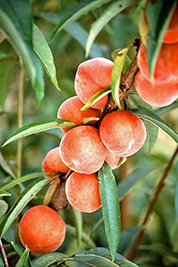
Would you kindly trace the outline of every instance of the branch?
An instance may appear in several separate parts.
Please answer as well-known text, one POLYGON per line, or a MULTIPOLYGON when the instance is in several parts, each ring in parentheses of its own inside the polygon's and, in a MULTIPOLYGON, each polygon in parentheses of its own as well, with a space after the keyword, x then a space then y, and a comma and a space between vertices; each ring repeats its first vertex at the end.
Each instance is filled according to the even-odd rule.
POLYGON ((7 258, 4 248, 1 238, 0 240, 0 250, 4 263, 5 267, 9 267, 8 261, 7 258))

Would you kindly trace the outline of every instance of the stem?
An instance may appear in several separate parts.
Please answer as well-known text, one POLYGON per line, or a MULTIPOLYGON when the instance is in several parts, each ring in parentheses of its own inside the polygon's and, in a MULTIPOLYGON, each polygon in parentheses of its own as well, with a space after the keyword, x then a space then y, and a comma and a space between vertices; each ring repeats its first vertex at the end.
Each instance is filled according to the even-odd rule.
POLYGON ((9 267, 8 261, 7 258, 4 248, 1 238, 0 240, 0 250, 4 263, 5 267, 9 267))
POLYGON ((166 178, 168 177, 169 172, 178 153, 178 147, 177 145, 176 149, 169 162, 163 173, 161 178, 158 184, 153 198, 148 208, 147 212, 143 221, 141 225, 141 228, 139 232, 134 246, 130 256, 129 259, 129 260, 134 261, 135 258, 140 244, 142 240, 144 233, 146 229, 146 224, 147 224, 152 213, 157 200, 160 193, 164 186, 166 178))

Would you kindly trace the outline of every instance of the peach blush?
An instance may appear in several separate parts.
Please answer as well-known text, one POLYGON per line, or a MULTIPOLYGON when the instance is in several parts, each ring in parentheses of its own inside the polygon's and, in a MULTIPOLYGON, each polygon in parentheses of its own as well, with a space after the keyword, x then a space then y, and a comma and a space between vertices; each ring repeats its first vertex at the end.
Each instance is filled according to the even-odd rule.
MULTIPOLYGON (((81 101, 85 104, 94 94, 107 87, 111 85, 111 78, 113 66, 114 65, 112 61, 108 59, 100 57, 96 58, 95 58, 85 61, 79 65, 76 73, 75 80, 75 90, 77 95, 81 101)), ((92 107, 95 108, 104 108, 107 102, 108 98, 109 97, 105 96, 104 97, 95 103, 92 107)))
POLYGON ((65 224, 63 220, 57 212, 50 208, 42 205, 38 205, 30 209, 25 213, 20 222, 19 227, 19 233, 21 241, 24 247, 28 247, 31 252, 38 253, 49 253, 54 251, 63 243, 65 236, 65 230, 66 232, 65 224))
POLYGON ((59 147, 57 147, 52 149, 46 154, 46 155, 42 162, 42 168, 44 172, 50 173, 52 174, 46 177, 52 177, 58 173, 66 173, 70 170, 69 169, 66 165, 62 160, 59 153, 59 147))
POLYGON ((176 8, 173 13, 171 20, 165 33, 163 40, 164 43, 174 43, 178 42, 178 8, 176 8))
POLYGON ((67 198, 70 204, 76 209, 82 212, 93 212, 100 208, 101 207, 101 203, 99 191, 99 182, 96 174, 83 174, 75 172, 73 172, 69 177, 67 180, 65 188, 67 198))
MULTIPOLYGON (((83 106, 84 105, 77 96, 73 96, 75 97, 72 97, 63 102, 61 106, 59 108, 57 113, 57 117, 60 118, 76 123, 78 125, 82 125, 83 123, 83 119, 86 118, 95 117, 99 118, 101 115, 101 110, 97 109, 89 108, 87 110, 83 111, 81 111, 81 109, 83 106)), ((63 132, 67 132, 70 128, 71 127, 65 127, 61 129, 63 132)), ((93 124, 97 121, 90 121, 89 124, 93 124)))
POLYGON ((102 166, 104 162, 106 155, 106 149, 101 140, 99 134, 98 130, 92 126, 79 126, 72 129, 65 134, 61 141, 60 146, 60 154, 62 159, 67 166, 73 170, 80 173, 90 174, 94 173, 99 170, 102 166))
POLYGON ((177 99, 178 95, 178 83, 174 84, 175 83, 166 83, 156 84, 152 83, 144 77, 141 73, 142 72, 138 72, 135 78, 135 88, 140 97, 146 102, 151 105, 157 107, 163 107, 169 105, 175 101, 177 99))
POLYGON ((143 145, 145 141, 146 137, 146 132, 145 125, 139 117, 133 113, 129 111, 113 111, 105 116, 101 123, 100 128, 100 137, 104 144, 110 152, 119 156, 123 157, 127 157, 137 152, 143 145))
MULTIPOLYGON (((173 81, 173 82, 177 81, 178 83, 178 70, 177 66, 178 50, 178 43, 174 44, 162 44, 156 63, 154 74, 154 81, 155 83, 168 82, 173 81)), ((138 65, 141 72, 147 79, 150 79, 149 68, 148 70, 147 52, 146 48, 142 43, 139 49, 137 60, 138 58, 138 65)))
POLYGON ((112 170, 117 168, 119 163, 121 159, 121 157, 111 153, 110 151, 107 151, 107 154, 105 160, 112 170))

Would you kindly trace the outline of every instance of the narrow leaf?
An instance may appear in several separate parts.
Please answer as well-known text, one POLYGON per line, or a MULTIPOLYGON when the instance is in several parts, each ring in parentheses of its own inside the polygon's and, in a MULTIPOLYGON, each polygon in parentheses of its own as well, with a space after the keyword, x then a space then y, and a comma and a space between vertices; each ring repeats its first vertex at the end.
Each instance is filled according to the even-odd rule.
POLYGON ((70 205, 70 210, 74 223, 76 229, 77 239, 78 246, 80 247, 82 239, 82 234, 83 224, 82 213, 78 210, 77 210, 71 206, 70 205))
POLYGON ((100 6, 105 4, 111 1, 112 0, 97 0, 93 1, 87 0, 85 1, 83 1, 78 4, 74 6, 63 15, 60 21, 52 34, 51 38, 49 39, 51 40, 55 37, 57 33, 63 29, 70 23, 77 20, 85 14, 99 7, 100 6))
POLYGON ((2 217, 6 212, 8 208, 8 205, 4 200, 0 200, 0 217, 2 217))
MULTIPOLYGON (((175 194, 175 205, 176 215, 176 219, 178 223, 178 181, 176 181, 175 194)), ((177 172, 178 174, 178 171, 177 172)))
POLYGON ((131 47, 128 47, 123 49, 119 51, 118 50, 117 57, 115 58, 113 70, 112 72, 111 83, 111 93, 113 98, 115 102, 119 108, 120 110, 121 108, 119 97, 120 83, 121 74, 123 70, 124 65, 127 53, 130 48, 131 47))
POLYGON ((120 212, 118 195, 116 182, 113 174, 108 164, 104 163, 103 167, 101 169, 98 174, 99 182, 99 187, 102 206, 102 212, 103 216, 106 235, 111 255, 113 261, 115 259, 116 253, 118 246, 120 238, 121 233, 120 224, 120 212))
POLYGON ((68 259, 68 256, 65 255, 59 252, 53 252, 55 253, 50 253, 42 255, 38 257, 32 261, 32 266, 35 267, 45 267, 54 266, 52 265, 62 262, 66 262, 64 261, 68 259))
MULTIPOLYGON (((19 256, 22 256, 25 250, 23 247, 18 244, 14 242, 11 242, 11 244, 12 246, 19 256)), ((29 258, 28 259, 26 263, 25 267, 31 267, 32 265, 29 258)))
POLYGON ((142 109, 133 109, 129 111, 131 111, 142 118, 146 120, 147 120, 163 130, 164 131, 171 137, 173 138, 176 143, 178 143, 178 133, 172 128, 163 120, 156 114, 155 113, 148 110, 142 109))
POLYGON ((169 24, 171 17, 176 5, 176 0, 172 1, 169 1, 163 0, 161 1, 157 1, 154 3, 149 2, 148 6, 147 7, 147 18, 150 29, 148 36, 147 50, 148 60, 149 69, 151 76, 153 76, 157 58, 158 55, 162 44, 162 40, 165 32, 169 24))
POLYGON ((159 116, 161 116, 173 110, 178 108, 178 100, 174 102, 170 105, 165 107, 162 107, 155 110, 155 113, 159 116))
POLYGON ((113 18, 119 13, 127 7, 132 3, 133 3, 133 0, 121 0, 110 4, 102 14, 97 21, 93 23, 91 28, 89 34, 86 46, 86 56, 88 56, 92 45, 95 39, 101 30, 107 25, 109 21, 113 18))
POLYGON ((76 126, 76 124, 72 122, 67 121, 62 119, 57 119, 55 120, 46 120, 34 122, 27 124, 23 126, 18 129, 11 135, 10 135, 8 139, 3 145, 4 146, 10 143, 19 139, 30 135, 35 134, 52 129, 63 127, 72 127, 76 126))
POLYGON ((1 193, 0 191, 0 197, 7 196, 11 196, 11 194, 10 193, 6 191, 2 191, 1 193))
POLYGON ((24 267, 26 264, 29 258, 29 252, 30 252, 28 248, 26 248, 24 252, 20 258, 16 265, 16 267, 24 267))
POLYGON ((81 111, 83 111, 87 109, 92 105, 96 103, 98 101, 103 97, 111 92, 111 91, 108 86, 107 88, 105 88, 94 94, 88 101, 81 109, 81 111))
POLYGON ((48 184, 48 183, 52 180, 47 178, 37 182, 36 181, 27 186, 23 192, 21 194, 4 218, 0 225, 0 237, 4 237, 3 236, 7 231, 11 225, 17 217, 22 210, 28 203, 44 186, 48 184))
POLYGON ((0 165, 6 173, 8 173, 11 177, 15 179, 16 177, 12 170, 11 169, 8 165, 3 156, 1 152, 0 153, 0 165))
POLYGON ((59 87, 56 75, 56 69, 55 67, 53 55, 49 46, 43 34, 39 28, 34 24, 33 27, 33 46, 34 50, 38 56, 41 60, 48 75, 51 80, 51 81, 56 88, 60 90, 59 87))
POLYGON ((145 145, 147 146, 148 152, 149 153, 150 153, 156 142, 158 135, 158 127, 148 121, 144 120, 144 122, 146 129, 147 133, 147 137, 145 145))

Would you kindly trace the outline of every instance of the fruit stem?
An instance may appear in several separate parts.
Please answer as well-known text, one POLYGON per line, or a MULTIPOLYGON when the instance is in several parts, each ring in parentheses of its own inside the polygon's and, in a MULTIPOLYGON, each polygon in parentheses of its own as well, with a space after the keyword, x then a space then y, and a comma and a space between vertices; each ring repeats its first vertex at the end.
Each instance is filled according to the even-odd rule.
POLYGON ((4 262, 4 266, 6 267, 10 267, 9 266, 7 258, 3 244, 1 238, 0 240, 0 251, 4 262))
POLYGON ((153 198, 148 208, 147 212, 143 221, 134 246, 130 254, 129 259, 129 260, 134 261, 135 258, 140 244, 142 240, 144 233, 146 229, 146 226, 152 213, 154 209, 154 207, 161 191, 163 188, 165 184, 165 181, 168 176, 169 172, 178 153, 178 146, 177 146, 167 166, 164 171, 158 184, 153 198))

